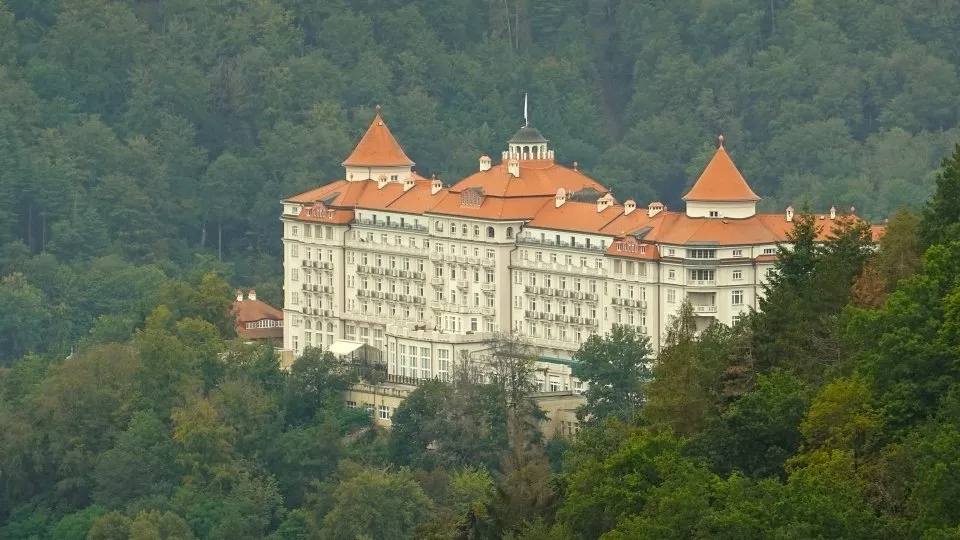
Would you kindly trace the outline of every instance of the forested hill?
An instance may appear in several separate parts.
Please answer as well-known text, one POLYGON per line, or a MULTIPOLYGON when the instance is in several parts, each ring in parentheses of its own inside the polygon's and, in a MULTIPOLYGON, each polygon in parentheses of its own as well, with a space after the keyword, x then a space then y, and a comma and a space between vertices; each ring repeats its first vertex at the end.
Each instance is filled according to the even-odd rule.
POLYGON ((257 286, 268 300, 279 302, 279 198, 342 175, 340 164, 368 123, 377 102, 420 171, 451 182, 475 168, 480 153, 496 154, 521 122, 522 94, 530 92, 532 121, 551 139, 561 162, 577 162, 622 199, 663 200, 676 206, 723 133, 731 152, 770 211, 808 203, 814 208, 855 206, 860 213, 880 220, 901 204, 919 205, 930 194, 934 168, 958 138, 960 9, 939 0, 635 0, 153 0, 1 0, 0 5, 0 275, 22 272, 28 285, 5 285, 15 306, 42 297, 46 317, 69 321, 65 339, 84 333, 103 310, 79 308, 95 285, 79 283, 106 265, 153 265, 150 271, 177 278, 203 254, 230 262, 235 285, 257 286))

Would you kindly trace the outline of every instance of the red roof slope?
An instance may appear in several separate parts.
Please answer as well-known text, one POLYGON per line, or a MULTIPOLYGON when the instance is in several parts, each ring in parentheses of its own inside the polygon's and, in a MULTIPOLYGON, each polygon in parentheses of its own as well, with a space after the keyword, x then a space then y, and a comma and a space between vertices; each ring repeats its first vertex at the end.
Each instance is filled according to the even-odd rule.
POLYGON ((371 124, 351 154, 341 165, 347 166, 411 166, 415 163, 407 156, 381 117, 378 106, 377 113, 371 124))
POLYGON ((733 201, 758 201, 759 197, 751 189, 722 145, 721 145, 691 190, 682 199, 686 201, 712 201, 716 202, 733 201))

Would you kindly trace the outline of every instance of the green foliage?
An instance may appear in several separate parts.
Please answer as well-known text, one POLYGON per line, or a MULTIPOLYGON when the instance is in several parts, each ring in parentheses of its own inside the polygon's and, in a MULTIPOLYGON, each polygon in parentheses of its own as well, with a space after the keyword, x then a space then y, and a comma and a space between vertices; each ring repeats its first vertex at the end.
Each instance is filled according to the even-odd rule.
POLYGON ((598 422, 611 415, 625 421, 632 419, 638 410, 643 400, 642 387, 649 377, 649 371, 646 365, 652 353, 648 337, 639 334, 634 327, 615 325, 607 336, 591 335, 574 356, 573 375, 579 379, 589 383, 589 388, 584 394, 588 403, 576 412, 581 421, 598 422))
POLYGON ((324 519, 320 537, 326 539, 377 538, 403 540, 407 538, 415 526, 428 518, 433 504, 407 470, 402 470, 396 473, 387 473, 371 470, 365 470, 338 485, 333 495, 333 506, 324 519))

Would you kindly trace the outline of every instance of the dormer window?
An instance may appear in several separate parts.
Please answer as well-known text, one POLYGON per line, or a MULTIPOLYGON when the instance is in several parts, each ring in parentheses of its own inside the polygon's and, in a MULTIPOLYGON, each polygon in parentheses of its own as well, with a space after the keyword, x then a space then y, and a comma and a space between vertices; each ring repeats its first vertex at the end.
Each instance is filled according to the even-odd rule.
POLYGON ((719 211, 714 210, 710 210, 712 211, 709 211, 709 217, 714 218, 718 218, 719 216, 719 211))

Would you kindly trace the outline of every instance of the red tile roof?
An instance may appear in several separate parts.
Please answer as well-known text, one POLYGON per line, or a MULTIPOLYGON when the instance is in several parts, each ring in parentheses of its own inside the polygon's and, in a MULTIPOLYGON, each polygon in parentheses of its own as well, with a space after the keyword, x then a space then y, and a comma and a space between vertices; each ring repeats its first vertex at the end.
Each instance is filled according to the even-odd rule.
POLYGON ((580 172, 557 164, 551 160, 520 160, 519 165, 519 178, 509 174, 507 164, 502 162, 485 171, 476 172, 451 187, 451 192, 458 193, 469 188, 480 187, 489 197, 553 197, 561 186, 569 192, 575 192, 585 188, 592 188, 601 193, 607 193, 607 188, 580 172))
POLYGON ((381 117, 378 105, 375 118, 349 157, 343 162, 343 166, 411 166, 415 163, 407 156, 381 117))
POLYGON ((721 145, 691 190, 682 198, 686 201, 710 201, 714 202, 735 201, 758 201, 759 197, 751 189, 723 146, 721 145))
POLYGON ((265 320, 283 321, 282 311, 262 301, 245 298, 241 300, 235 300, 231 310, 236 318, 236 331, 239 337, 250 339, 261 339, 278 338, 283 339, 283 327, 256 328, 247 329, 245 324, 265 320))

